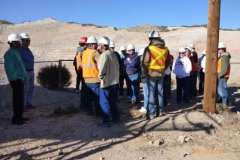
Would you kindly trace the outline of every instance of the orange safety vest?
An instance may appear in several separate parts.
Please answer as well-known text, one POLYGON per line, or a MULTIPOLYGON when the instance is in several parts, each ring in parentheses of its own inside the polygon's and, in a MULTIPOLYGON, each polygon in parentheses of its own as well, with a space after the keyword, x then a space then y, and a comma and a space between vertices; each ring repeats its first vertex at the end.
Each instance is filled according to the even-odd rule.
MULTIPOLYGON (((222 64, 222 58, 219 58, 217 62, 217 73, 220 73, 221 72, 222 64)), ((229 63, 227 70, 227 71, 224 76, 224 78, 229 79, 230 74, 230 70, 231 68, 229 63)))
POLYGON ((98 78, 98 75, 99 73, 97 65, 94 59, 95 54, 96 50, 90 49, 89 48, 85 50, 82 55, 82 68, 83 78, 98 78))
POLYGON ((166 48, 160 48, 153 45, 151 45, 148 47, 150 51, 150 62, 148 68, 150 70, 154 70, 163 72, 165 68, 165 64, 168 54, 168 49, 166 48))

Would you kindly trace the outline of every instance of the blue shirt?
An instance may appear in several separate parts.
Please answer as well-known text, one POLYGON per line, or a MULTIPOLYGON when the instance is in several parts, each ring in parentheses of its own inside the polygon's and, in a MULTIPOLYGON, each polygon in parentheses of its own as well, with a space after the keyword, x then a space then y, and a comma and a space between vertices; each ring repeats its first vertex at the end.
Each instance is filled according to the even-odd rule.
POLYGON ((34 69, 34 57, 31 50, 28 48, 21 48, 19 49, 21 57, 23 61, 26 71, 33 71, 34 69))
POLYGON ((131 74, 139 73, 141 72, 140 65, 140 57, 135 53, 131 55, 128 55, 124 61, 125 68, 128 75, 133 75, 131 74))

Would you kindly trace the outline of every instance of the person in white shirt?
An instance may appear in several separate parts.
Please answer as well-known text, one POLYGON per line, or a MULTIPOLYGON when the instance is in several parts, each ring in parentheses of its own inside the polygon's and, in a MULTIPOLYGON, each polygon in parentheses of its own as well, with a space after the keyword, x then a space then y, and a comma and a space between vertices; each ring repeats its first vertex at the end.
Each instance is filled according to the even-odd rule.
POLYGON ((174 64, 173 65, 173 74, 174 72, 176 76, 177 88, 177 104, 179 104, 179 106, 182 102, 187 103, 188 103, 189 99, 189 91, 188 84, 190 73, 192 69, 192 65, 190 60, 186 55, 186 51, 184 48, 180 48, 179 51, 179 55, 174 64))

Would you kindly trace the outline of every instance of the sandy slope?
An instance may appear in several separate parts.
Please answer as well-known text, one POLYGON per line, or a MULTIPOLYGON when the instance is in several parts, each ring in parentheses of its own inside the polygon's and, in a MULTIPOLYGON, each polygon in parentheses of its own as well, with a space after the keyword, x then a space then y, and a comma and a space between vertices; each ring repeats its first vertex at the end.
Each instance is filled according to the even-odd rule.
MULTIPOLYGON (((80 36, 84 35, 88 36, 93 35, 97 37, 104 35, 108 36, 116 42, 116 50, 122 45, 126 45, 132 43, 136 45, 137 49, 145 47, 148 42, 147 34, 143 32, 129 32, 123 29, 115 31, 112 27, 102 28, 97 28, 93 26, 83 26, 79 24, 71 24, 58 21, 51 19, 42 20, 20 24, 12 25, 0 25, 0 41, 3 43, 0 43, 0 58, 2 58, 4 53, 7 48, 6 39, 8 34, 14 32, 29 32, 32 38, 31 48, 35 56, 36 60, 47 60, 70 59, 74 57, 79 38, 80 36)), ((161 33, 162 37, 165 39, 166 43, 170 50, 172 54, 176 56, 177 51, 179 47, 185 46, 191 43, 196 44, 197 51, 201 52, 205 48, 206 42, 206 28, 202 27, 193 27, 191 28, 180 28, 176 30, 161 33)), ((220 31, 220 41, 226 42, 228 49, 232 55, 232 62, 240 62, 240 49, 238 44, 238 40, 240 36, 240 31, 220 31)), ((240 64, 232 66, 232 76, 230 80, 230 83, 238 82, 238 76, 234 74, 238 68, 240 64)), ((1 81, 3 81, 3 66, 0 64, 1 81)), ((69 69, 73 69, 70 65, 69 69)), ((4 76, 4 82, 6 79, 4 76)))

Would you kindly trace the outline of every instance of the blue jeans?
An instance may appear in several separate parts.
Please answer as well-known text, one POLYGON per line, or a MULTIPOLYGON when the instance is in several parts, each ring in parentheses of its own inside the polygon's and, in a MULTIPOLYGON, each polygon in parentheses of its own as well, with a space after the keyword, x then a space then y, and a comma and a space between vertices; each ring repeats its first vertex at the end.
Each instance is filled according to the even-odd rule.
POLYGON ((148 88, 149 94, 148 101, 148 105, 147 109, 149 117, 151 115, 153 116, 157 115, 159 111, 162 112, 164 111, 164 107, 163 92, 163 77, 150 77, 148 81, 148 88))
POLYGON ((115 85, 104 88, 100 88, 100 104, 102 111, 102 116, 103 122, 118 121, 119 119, 119 113, 117 105, 118 89, 118 85, 115 85))
POLYGON ((149 79, 145 78, 143 80, 143 90, 144 102, 144 106, 142 106, 146 109, 147 109, 148 101, 149 92, 148 91, 148 80, 149 79))
POLYGON ((217 90, 218 94, 221 99, 223 104, 226 105, 227 105, 228 97, 229 96, 228 93, 227 80, 224 78, 218 78, 218 85, 217 90))
POLYGON ((84 100, 86 105, 88 106, 86 107, 91 107, 86 109, 91 113, 94 113, 94 111, 97 115, 100 109, 99 100, 99 94, 100 84, 98 83, 86 83, 87 96, 83 96, 87 99, 84 100))
POLYGON ((27 74, 27 79, 24 84, 24 106, 32 105, 32 100, 34 88, 34 71, 28 71, 27 74))
POLYGON ((136 74, 128 75, 131 88, 130 96, 131 100, 136 102, 139 101, 139 92, 140 88, 139 90, 140 80, 140 76, 137 72, 136 74))

